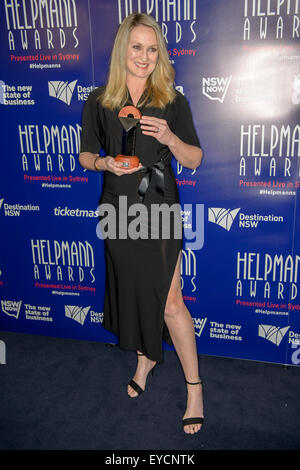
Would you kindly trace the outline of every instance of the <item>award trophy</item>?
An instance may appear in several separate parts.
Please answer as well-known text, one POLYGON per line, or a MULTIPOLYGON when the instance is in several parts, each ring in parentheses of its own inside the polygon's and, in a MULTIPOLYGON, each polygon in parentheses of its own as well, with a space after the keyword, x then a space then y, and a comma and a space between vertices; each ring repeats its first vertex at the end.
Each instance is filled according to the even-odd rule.
POLYGON ((136 126, 142 116, 139 110, 133 106, 126 106, 121 109, 118 116, 123 128, 122 149, 122 154, 118 154, 115 158, 115 160, 122 163, 122 167, 129 169, 133 168, 138 167, 140 162, 139 158, 135 154, 136 132, 136 126))

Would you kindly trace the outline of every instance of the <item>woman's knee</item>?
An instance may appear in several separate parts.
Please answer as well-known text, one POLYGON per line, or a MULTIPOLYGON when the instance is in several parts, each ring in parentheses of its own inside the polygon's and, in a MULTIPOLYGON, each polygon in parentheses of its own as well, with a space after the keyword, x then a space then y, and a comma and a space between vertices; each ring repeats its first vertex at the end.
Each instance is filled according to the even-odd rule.
POLYGON ((185 307, 185 305, 182 298, 182 295, 177 295, 179 296, 172 297, 167 300, 165 308, 165 317, 170 318, 175 318, 180 315, 185 307))

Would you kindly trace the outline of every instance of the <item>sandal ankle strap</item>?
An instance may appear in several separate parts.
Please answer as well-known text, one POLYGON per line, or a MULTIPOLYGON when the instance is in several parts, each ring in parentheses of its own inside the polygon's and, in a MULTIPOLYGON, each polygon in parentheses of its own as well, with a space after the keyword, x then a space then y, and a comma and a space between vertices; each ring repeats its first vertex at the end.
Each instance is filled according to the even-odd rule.
POLYGON ((202 384, 202 381, 199 377, 199 382, 193 382, 193 383, 186 380, 185 380, 187 384, 192 385, 202 384))

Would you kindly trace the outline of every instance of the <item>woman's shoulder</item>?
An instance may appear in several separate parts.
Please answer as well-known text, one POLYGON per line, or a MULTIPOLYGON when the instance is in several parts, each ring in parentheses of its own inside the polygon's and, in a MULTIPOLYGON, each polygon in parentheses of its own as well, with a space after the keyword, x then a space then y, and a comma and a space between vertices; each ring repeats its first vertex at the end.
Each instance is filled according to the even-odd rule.
POLYGON ((88 100, 91 103, 100 103, 99 99, 102 94, 104 93, 105 89, 105 85, 103 86, 96 87, 89 93, 88 100))
POLYGON ((173 104, 178 106, 187 105, 188 103, 187 99, 186 98, 180 90, 175 89, 175 97, 173 101, 173 104))
POLYGON ((188 109, 189 109, 189 104, 187 98, 183 95, 184 94, 176 89, 174 89, 175 93, 174 99, 173 99, 171 103, 168 104, 167 109, 168 113, 170 113, 174 116, 177 116, 188 109))

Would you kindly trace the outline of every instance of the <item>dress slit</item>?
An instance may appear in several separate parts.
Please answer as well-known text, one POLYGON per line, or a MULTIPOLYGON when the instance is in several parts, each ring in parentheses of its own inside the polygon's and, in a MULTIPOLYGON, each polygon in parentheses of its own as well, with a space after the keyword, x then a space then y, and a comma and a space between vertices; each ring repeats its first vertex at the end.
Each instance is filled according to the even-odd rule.
POLYGON ((163 319, 163 323, 162 336, 164 340, 169 346, 173 346, 173 342, 167 326, 165 321, 164 320, 164 314, 167 300, 169 292, 170 292, 171 284, 174 276, 177 263, 179 256, 181 253, 181 247, 177 253, 177 257, 174 265, 171 271, 171 278, 166 289, 166 293, 164 296, 164 300, 162 303, 162 308, 161 315, 163 319))

